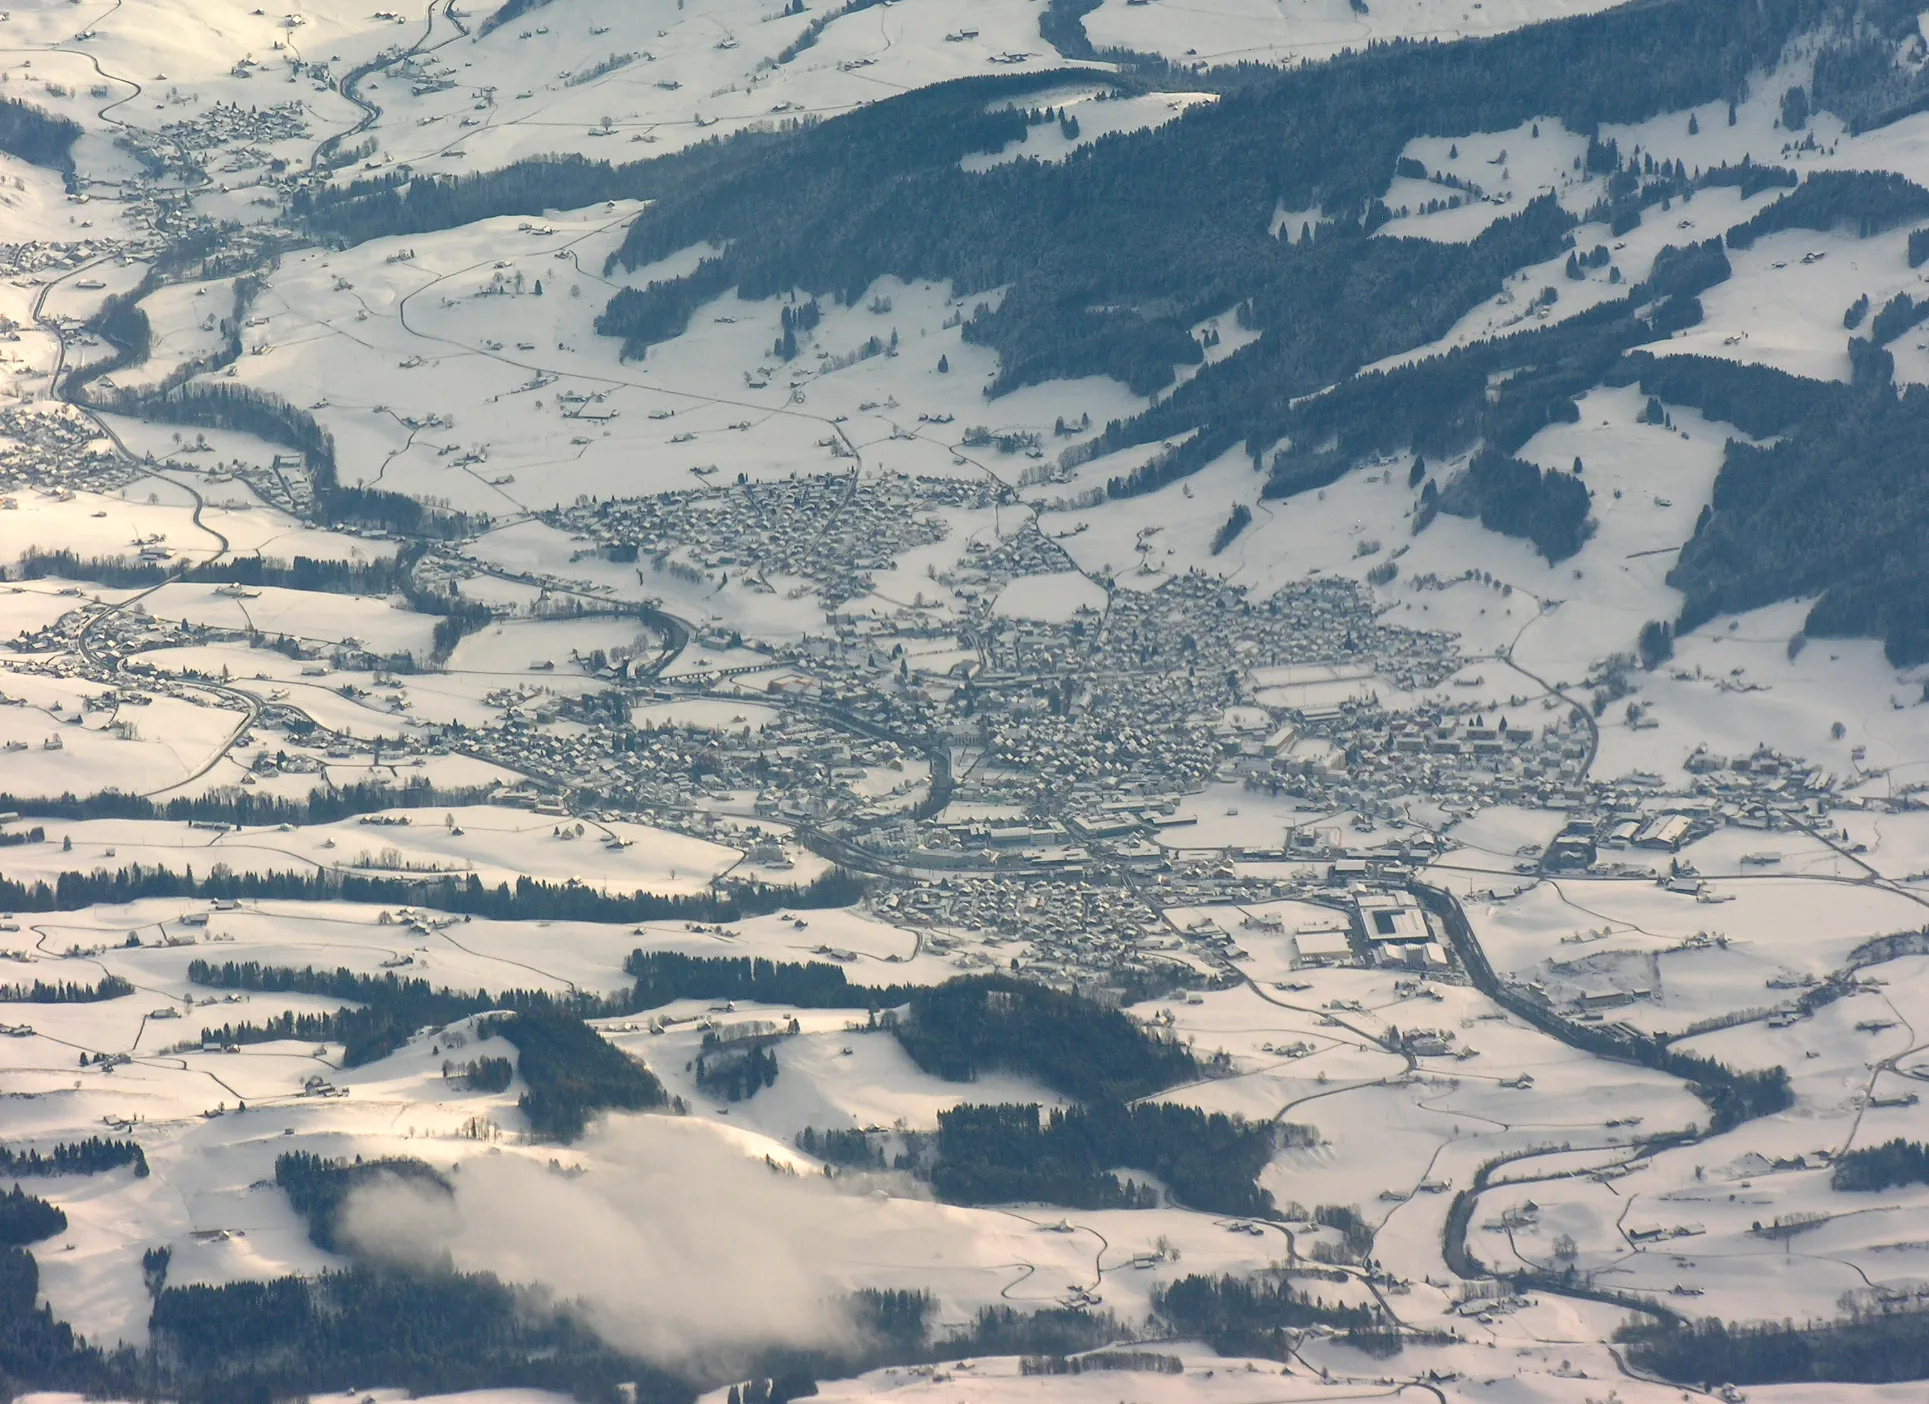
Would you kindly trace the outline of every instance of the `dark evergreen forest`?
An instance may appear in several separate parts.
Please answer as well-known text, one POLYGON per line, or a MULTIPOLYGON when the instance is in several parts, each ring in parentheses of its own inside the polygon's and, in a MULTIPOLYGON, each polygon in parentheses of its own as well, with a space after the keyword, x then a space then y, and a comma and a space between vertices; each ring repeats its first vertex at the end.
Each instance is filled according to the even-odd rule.
POLYGON ((1271 1216, 1272 1197, 1254 1183, 1276 1149, 1276 1127, 1169 1103, 1123 1105, 1107 1102, 1053 1110, 1042 1117, 1038 1105, 959 1106, 939 1114, 938 1157, 930 1176, 934 1190, 947 1201, 968 1204, 1032 1201, 1082 1208, 1135 1208, 1156 1206, 1159 1197, 1150 1186, 1120 1181, 1114 1167, 1133 1167, 1157 1176, 1183 1206, 1221 1214, 1271 1216))
POLYGON ((1088 1102, 1131 1100, 1200 1077, 1202 1070, 1186 1047, 1155 1037, 1121 1013, 1074 995, 1000 976, 973 976, 918 991, 893 1029, 908 1054, 927 1072, 952 1081, 972 1081, 979 1073, 997 1070, 1033 1077, 1061 1095, 1088 1102))
POLYGON ((25 1193, 17 1185, 0 1196, 0 1246, 16 1249, 65 1231, 69 1223, 65 1213, 45 1200, 25 1193))
POLYGON ((1632 1364, 1665 1378, 1687 1384, 1710 1382, 1744 1385, 1814 1381, 1878 1383, 1929 1378, 1929 1314, 1904 1309, 1895 1313, 1853 1316, 1837 1322, 1732 1324, 1712 1319, 1685 1326, 1643 1325, 1621 1333, 1632 1364))
POLYGON ((1837 1190, 1867 1192, 1929 1182, 1929 1145, 1896 1138, 1880 1145, 1854 1149, 1837 1156, 1832 1166, 1832 1185, 1837 1190))
POLYGON ((1301 1329, 1316 1325, 1339 1327, 1350 1333, 1371 1331, 1383 1323, 1378 1311, 1369 1308, 1331 1305, 1283 1280, 1207 1276, 1192 1274, 1154 1292, 1153 1305, 1178 1336, 1203 1339, 1223 1354, 1287 1360, 1301 1329))
MULTIPOLYGON (((1111 448, 1197 425, 1207 454, 1262 440, 1287 399, 1343 376, 1370 358, 1423 341, 1497 287, 1500 275, 1557 249, 1568 220, 1556 210, 1523 212, 1472 247, 1448 249, 1406 240, 1365 241, 1361 223, 1409 137, 1499 129, 1554 114, 1579 132, 1737 93, 1747 72, 1827 10, 1822 0, 1637 5, 1476 42, 1383 45, 1239 88, 1158 130, 1105 139, 1056 166, 1021 161, 975 176, 956 169, 959 156, 1012 138, 984 108, 982 90, 952 85, 880 104, 759 151, 697 188, 665 195, 632 225, 619 258, 633 268, 704 240, 728 250, 703 278, 757 297, 799 289, 851 302, 879 275, 950 279, 963 294, 1009 285, 1004 302, 970 321, 970 336, 998 350, 1003 368, 992 393, 1058 376, 1108 372, 1142 392, 1170 384, 1174 365, 1199 359, 1184 327, 1233 307, 1268 336, 1191 381, 1153 414, 1106 437, 1111 448), (1267 223, 1276 207, 1322 206, 1332 221, 1299 245, 1270 238, 1267 223), (1322 312, 1311 330, 1300 316, 1311 298, 1322 312)), ((638 354, 673 325, 687 294, 668 285, 618 295, 603 326, 638 354)))
POLYGON ((0 97, 0 150, 33 164, 71 173, 73 167, 71 149, 83 130, 76 122, 14 99, 0 97))
POLYGON ((664 1107, 670 1101, 660 1082, 640 1061, 623 1052, 573 1014, 535 1002, 518 1012, 479 1022, 478 1034, 499 1034, 518 1047, 517 1069, 527 1089, 517 1103, 536 1136, 565 1142, 579 1138, 596 1112, 607 1109, 636 1111, 664 1107))
POLYGON ((144 1152, 137 1142, 91 1137, 81 1142, 56 1144, 47 1152, 31 1149, 19 1151, 0 1146, 0 1176, 29 1177, 46 1177, 100 1173, 124 1165, 133 1165, 136 1178, 148 1176, 149 1171, 144 1152))

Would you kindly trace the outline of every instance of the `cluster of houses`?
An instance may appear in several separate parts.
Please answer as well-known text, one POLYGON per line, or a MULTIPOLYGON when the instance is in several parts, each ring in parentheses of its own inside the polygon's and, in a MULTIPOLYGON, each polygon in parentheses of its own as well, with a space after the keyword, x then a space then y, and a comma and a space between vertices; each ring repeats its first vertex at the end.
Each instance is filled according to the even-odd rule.
POLYGON ((0 510, 18 509, 20 496, 33 493, 62 501, 80 491, 105 492, 119 489, 134 477, 134 466, 121 458, 88 418, 64 404, 39 402, 0 407, 0 510))
POLYGON ((1518 699, 1498 715, 1489 703, 1425 704, 1410 711, 1392 712, 1369 700, 1302 710, 1296 725, 1282 728, 1240 760, 1238 767, 1247 788, 1265 793, 1291 795, 1315 806, 1377 814, 1397 812, 1400 797, 1422 793, 1476 807, 1497 803, 1567 806, 1581 790, 1590 748, 1586 728, 1570 708, 1541 712, 1518 699))
POLYGON ((551 514, 551 523, 614 560, 639 563, 643 583, 673 564, 719 585, 733 580, 756 591, 814 596, 830 609, 872 592, 877 573, 889 571, 905 552, 944 540, 951 529, 941 514, 948 510, 985 511, 1004 496, 996 486, 979 480, 916 478, 887 473, 861 478, 843 472, 756 483, 743 482, 646 497, 613 499, 570 507, 551 514))

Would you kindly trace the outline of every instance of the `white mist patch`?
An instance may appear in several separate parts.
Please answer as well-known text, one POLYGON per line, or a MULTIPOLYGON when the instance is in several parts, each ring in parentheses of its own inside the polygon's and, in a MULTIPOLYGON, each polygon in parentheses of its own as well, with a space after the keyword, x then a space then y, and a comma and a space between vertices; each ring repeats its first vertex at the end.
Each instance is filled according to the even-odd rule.
POLYGON ((815 1345, 838 1339, 850 1329, 815 1263, 828 1220, 849 1220, 847 1199, 824 1181, 780 1174, 729 1144, 716 1130, 693 1121, 650 1117, 615 1121, 596 1131, 582 1149, 607 1169, 575 1179, 515 1155, 473 1157, 453 1177, 454 1201, 398 1180, 374 1184, 352 1196, 344 1212, 350 1237, 390 1258, 427 1263, 448 1254, 460 1269, 493 1272, 505 1281, 533 1283, 580 1302, 586 1321, 611 1344, 663 1363, 684 1364, 723 1360, 760 1345, 815 1345))
POLYGON ((342 1208, 339 1226, 340 1239, 357 1251, 383 1261, 413 1266, 430 1266, 439 1255, 434 1246, 448 1241, 461 1232, 465 1223, 452 1197, 436 1188, 398 1175, 382 1174, 348 1200, 342 1208))

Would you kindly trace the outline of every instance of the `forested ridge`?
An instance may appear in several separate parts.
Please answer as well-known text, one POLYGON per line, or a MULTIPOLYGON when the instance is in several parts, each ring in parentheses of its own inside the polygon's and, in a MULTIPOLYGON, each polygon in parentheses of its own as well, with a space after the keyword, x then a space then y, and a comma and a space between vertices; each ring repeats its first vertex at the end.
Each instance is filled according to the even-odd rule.
MULTIPOLYGON (((1202 355, 1187 329, 1205 317, 1230 315, 1263 335, 1076 452, 1090 455, 1168 440, 1176 445, 1108 484, 1114 497, 1157 489, 1242 443, 1275 498, 1326 486, 1372 450, 1447 455, 1488 447, 1455 494, 1433 481, 1414 519, 1461 510, 1562 560, 1589 532, 1585 482, 1513 460, 1537 429, 1572 415, 1574 397, 1617 375, 1622 354, 1698 321, 1698 294, 1728 275, 1720 242, 1664 252, 1647 285, 1592 313, 1375 378, 1350 379, 1362 365, 1436 339, 1520 268, 1560 256, 1575 221, 1549 199, 1531 201, 1465 245, 1368 235, 1390 216, 1377 200, 1410 138, 1500 130, 1553 117, 1578 133, 1739 95, 1795 35, 1823 35, 1812 100, 1865 127, 1921 105, 1923 82, 1884 73, 1881 48, 1915 22, 1902 0, 1649 0, 1474 41, 1383 43, 1283 73, 1246 72, 1166 126, 1106 137, 1055 165, 1023 160, 968 174, 959 158, 1022 140, 1028 114, 991 105, 1066 79, 1064 72, 976 77, 897 96, 826 122, 800 121, 627 165, 542 157, 473 178, 383 177, 303 193, 299 212, 316 231, 351 239, 445 227, 484 216, 634 196, 654 201, 630 225, 616 260, 634 269, 702 242, 719 251, 689 274, 618 292, 598 321, 632 356, 681 331, 700 304, 726 291, 857 300, 879 275, 947 279, 970 307, 965 336, 999 353, 990 395, 1060 377, 1106 374, 1150 395, 1202 355), (1302 238, 1271 236, 1275 210, 1322 209, 1302 238)), ((1796 435, 1771 450, 1732 448, 1712 515, 1683 552, 1673 580, 1689 597, 1677 626, 1799 594, 1820 595, 1808 632, 1880 634, 1897 663, 1929 657, 1929 577, 1913 565, 1929 545, 1912 473, 1898 454, 1924 411, 1907 396, 1852 402, 1806 388, 1772 408, 1761 377, 1738 396, 1706 377, 1707 412, 1742 427, 1777 414, 1796 435)), ((1929 192, 1889 173, 1790 170, 1751 163, 1692 172, 1590 140, 1587 169, 1607 179, 1598 217, 1619 234, 1656 203, 1716 184, 1771 198, 1726 235, 1737 250, 1779 230, 1844 228, 1865 235, 1929 217, 1929 192)), ((1880 347, 1929 311, 1910 300, 1882 308, 1854 344, 1859 383, 1886 380, 1880 347)), ((1087 54, 1080 0, 1060 0, 1039 23, 1067 53, 1087 54)), ((1112 80, 1125 93, 1185 76, 1137 59, 1112 80)), ((381 515, 393 505, 330 487, 329 513, 381 515)), ((285 406, 250 403, 178 407, 184 412, 286 417, 285 406)), ((280 437, 332 462, 310 426, 290 420, 280 437)))
MULTIPOLYGON (((633 222, 619 256, 632 269, 703 241, 727 251, 709 277, 754 298, 799 289, 852 301, 881 274, 950 279, 962 294, 1009 286, 997 311, 971 321, 969 334, 1000 352, 999 390, 1062 376, 1109 373, 1142 392, 1171 383, 1173 362, 1198 359, 1185 327, 1237 307, 1269 334, 1290 329, 1312 288, 1325 299, 1321 354, 1285 354, 1270 336, 1198 376, 1173 397, 1173 409, 1124 436, 1159 437, 1183 414, 1223 446, 1246 436, 1232 411, 1254 412, 1238 382, 1265 381, 1275 402, 1312 389, 1391 349, 1371 328, 1420 296, 1439 307, 1408 318, 1411 346, 1430 325, 1491 294, 1497 280, 1474 250, 1412 249, 1404 239, 1339 255, 1269 237, 1272 211, 1318 206, 1357 229, 1409 138, 1499 129, 1554 115, 1579 132, 1737 94, 1746 75, 1830 9, 1824 0, 1660 0, 1472 42, 1381 45, 1241 88, 1156 130, 1105 138, 1058 165, 1019 161, 973 176, 955 168, 958 157, 998 137, 997 117, 959 102, 953 84, 894 100, 797 134, 723 179, 660 199, 633 222), (1253 364, 1284 355, 1288 379, 1256 374, 1253 364)), ((602 325, 641 352, 675 287, 618 294, 602 325)), ((1537 248, 1565 226, 1551 211, 1537 235, 1528 216, 1518 236, 1537 248)))
MULTIPOLYGON (((1276 497, 1327 485, 1371 450, 1453 454, 1484 443, 1490 450, 1454 497, 1421 503, 1420 526, 1436 511, 1465 511, 1561 560, 1588 532, 1585 483, 1508 460, 1543 425, 1573 416, 1573 399, 1612 376, 1622 354, 1699 321, 1698 295, 1730 273, 1719 241, 1667 251, 1627 299, 1550 327, 1463 349, 1362 385, 1348 378, 1363 364, 1435 339, 1518 268, 1559 255, 1574 221, 1549 200, 1532 202, 1464 246, 1367 235, 1387 214, 1374 203, 1409 138, 1499 130, 1551 115, 1580 133, 1741 94, 1747 77, 1801 32, 1891 34, 1914 18, 1892 0, 1785 0, 1697 3, 1657 0, 1469 42, 1382 45, 1231 89, 1159 129, 1105 138, 1055 166, 1021 160, 975 175, 956 168, 961 154, 995 145, 1018 114, 984 112, 986 87, 947 84, 792 134, 659 199, 632 223, 617 260, 635 268, 701 242, 722 250, 689 276, 619 293, 599 323, 634 355, 679 332, 699 303, 732 286, 751 297, 798 292, 852 302, 881 274, 948 279, 960 294, 1005 289, 966 321, 966 335, 1000 355, 990 395, 1059 377, 1108 374, 1146 395, 1201 356, 1186 328, 1227 312, 1264 334, 1136 417, 1109 425, 1086 454, 1170 439, 1178 445, 1109 484, 1114 497, 1158 488, 1242 442, 1276 497), (1272 211, 1320 206, 1328 217, 1299 240, 1270 237, 1272 211)), ((1885 307, 1853 350, 1868 397, 1854 401, 1805 385, 1779 403, 1749 371, 1700 375, 1703 407, 1751 432, 1799 431, 1772 450, 1732 447, 1711 518, 1683 554, 1674 581, 1689 597, 1679 625, 1803 593, 1821 595, 1810 633, 1879 633, 1898 663, 1929 657, 1929 577, 1915 566, 1929 544, 1914 473, 1900 453, 1926 411, 1908 395, 1887 394, 1880 346, 1923 315, 1914 302, 1885 307)), ((1773 197, 1726 236, 1737 250, 1779 230, 1844 228, 1865 236, 1929 216, 1929 191, 1885 172, 1825 171, 1807 177, 1752 163, 1697 172, 1624 156, 1609 143, 1592 143, 1587 165, 1608 178, 1601 216, 1619 233, 1656 202, 1717 184, 1773 197)), ((1840 75, 1817 99, 1852 105, 1840 75)), ((1693 370, 1650 392, 1670 401, 1693 370)))

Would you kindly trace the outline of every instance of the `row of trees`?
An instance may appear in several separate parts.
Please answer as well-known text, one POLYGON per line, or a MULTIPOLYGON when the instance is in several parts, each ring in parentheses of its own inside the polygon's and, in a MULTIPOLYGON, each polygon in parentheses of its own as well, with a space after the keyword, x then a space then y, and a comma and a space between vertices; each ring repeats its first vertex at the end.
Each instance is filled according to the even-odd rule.
POLYGON ((83 1141, 57 1144, 45 1153, 32 1149, 17 1151, 0 1146, 0 1176, 27 1177, 46 1177, 100 1173, 125 1165, 132 1165, 137 1178, 148 1176, 149 1170, 143 1150, 137 1142, 91 1137, 83 1141))
POLYGON ((745 1044, 715 1043, 706 1035, 705 1044, 696 1061, 695 1073, 698 1086, 709 1095, 728 1102, 741 1101, 774 1084, 780 1072, 780 1066, 768 1041, 759 1039, 745 1044))
POLYGON ((635 1007, 639 1010, 653 1009, 679 999, 745 1000, 803 1008, 888 1009, 907 1003, 918 987, 852 985, 843 966, 827 962, 775 962, 759 957, 694 957, 671 951, 646 951, 638 948, 625 959, 624 970, 636 979, 635 1007))
POLYGON ((133 993, 133 985, 121 977, 109 974, 91 984, 69 981, 48 982, 36 979, 32 982, 0 985, 0 1003, 66 1004, 98 1002, 118 998, 133 993))
POLYGON ((0 878, 0 906, 17 911, 64 911, 157 897, 353 902, 431 906, 443 911, 498 920, 575 920, 612 923, 679 919, 725 921, 779 909, 847 906, 863 888, 862 883, 837 869, 802 888, 776 888, 757 883, 734 885, 715 895, 662 897, 651 893, 607 894, 576 883, 551 883, 524 877, 489 888, 475 875, 428 878, 368 877, 339 871, 235 873, 218 864, 205 875, 135 864, 117 869, 59 873, 53 883, 0 878))
POLYGON ((497 1093, 507 1090, 514 1080, 515 1066, 508 1058, 484 1057, 470 1060, 460 1065, 446 1059, 443 1066, 443 1078, 466 1091, 497 1093))
MULTIPOLYGON (((404 573, 392 557, 370 561, 318 560, 298 554, 291 562, 253 555, 194 565, 171 577, 187 583, 228 584, 376 597, 400 590, 404 573)), ((46 549, 31 545, 20 558, 17 579, 30 580, 50 577, 90 581, 114 587, 136 587, 154 584, 170 578, 166 568, 158 564, 145 564, 122 557, 82 557, 67 548, 46 549)))
MULTIPOLYGON (((1415 882, 1411 891, 1444 923, 1449 939, 1479 990, 1533 1027, 1587 1053, 1652 1068, 1682 1079, 1711 1111, 1711 1135, 1723 1132, 1754 1119, 1774 1114, 1794 1105, 1787 1071, 1780 1066, 1740 1072, 1716 1060, 1676 1049, 1664 1040, 1598 1024, 1584 1024, 1567 1020, 1498 978, 1475 939, 1460 904, 1444 891, 1415 882)), ((1464 1199, 1470 1213, 1473 1199, 1464 1199)))
POLYGON ((174 797, 162 803, 114 789, 81 796, 66 793, 54 798, 11 795, 0 791, 0 809, 41 817, 71 820, 112 819, 164 819, 179 822, 224 822, 242 826, 304 825, 322 824, 387 809, 444 806, 455 807, 488 802, 493 790, 486 787, 440 788, 423 779, 411 779, 399 786, 370 781, 314 789, 305 797, 263 795, 235 787, 210 791, 195 797, 174 797))

